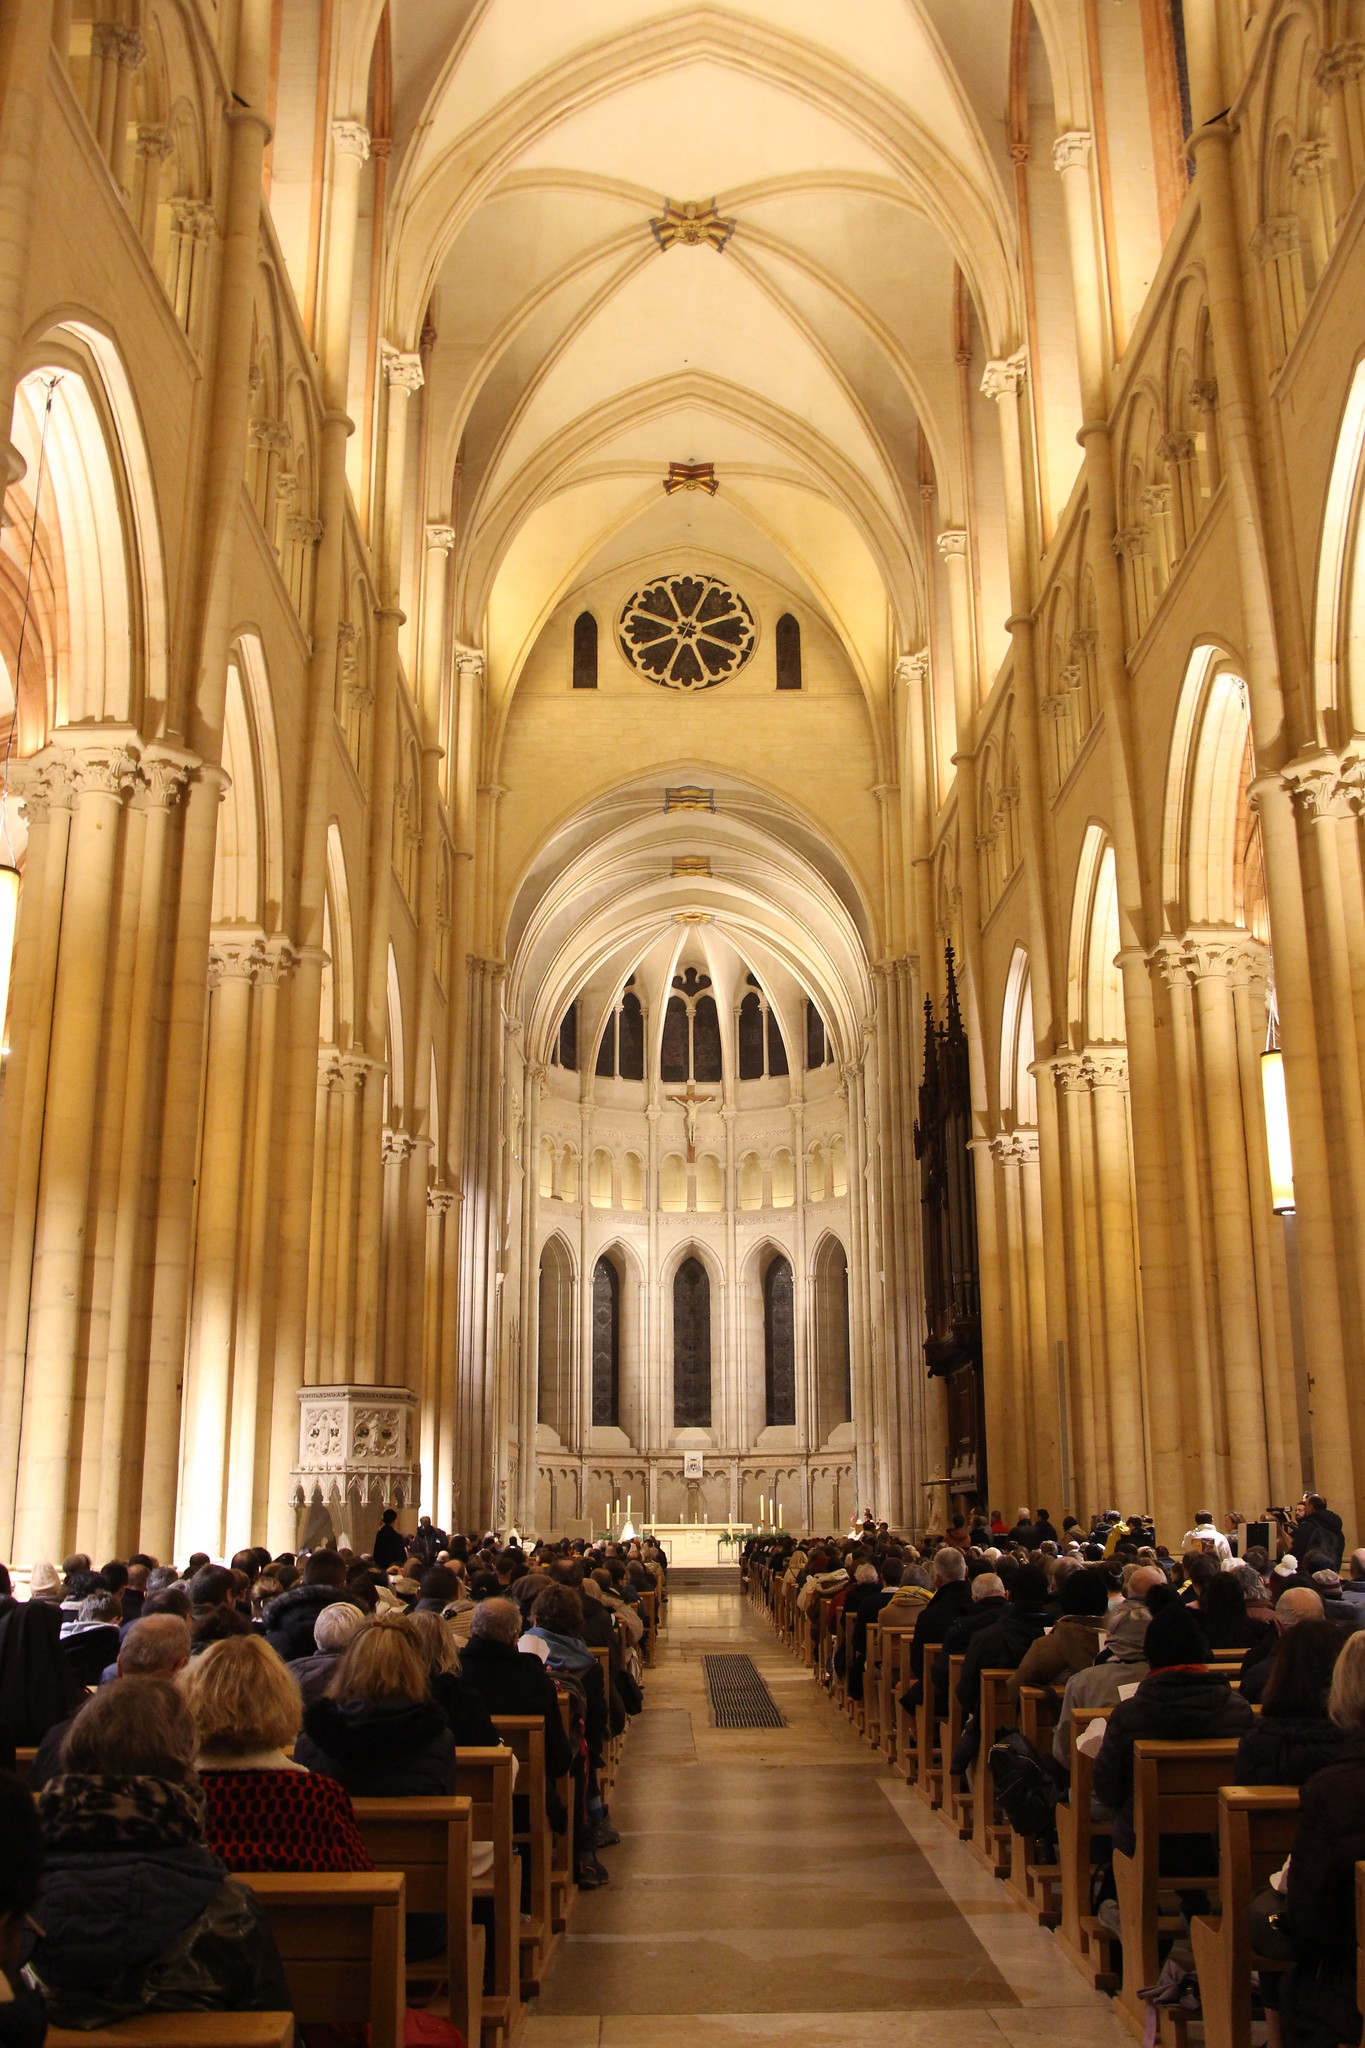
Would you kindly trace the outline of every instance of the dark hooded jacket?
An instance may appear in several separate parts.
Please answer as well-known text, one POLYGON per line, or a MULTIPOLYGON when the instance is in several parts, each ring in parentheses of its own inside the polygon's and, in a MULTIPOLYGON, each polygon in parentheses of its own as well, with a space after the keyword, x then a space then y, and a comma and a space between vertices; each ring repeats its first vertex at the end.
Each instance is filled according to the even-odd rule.
POLYGON ((500 1742, 486 1702, 479 1692, 466 1681, 462 1670, 460 1676, 450 1672, 437 1673, 431 1680, 432 1697, 444 1714, 458 1747, 495 1747, 500 1742))
POLYGON ((1291 1543, 1292 1554, 1300 1561, 1316 1553, 1327 1557, 1333 1569, 1339 1570, 1344 1552, 1344 1532, 1341 1517, 1329 1508, 1312 1511, 1296 1525, 1291 1543))
POLYGON ((343 1588, 318 1584, 296 1585, 269 1605, 266 1641, 286 1662, 313 1656, 315 1652, 314 1625, 318 1616, 326 1606, 348 1597, 343 1588))
POLYGON ((337 1701, 324 1697, 305 1710, 303 1730, 295 1746, 295 1762, 339 1780, 353 1797, 410 1797, 451 1796, 455 1791, 455 1739, 444 1711, 432 1700, 385 1699, 337 1701))
POLYGON ((972 1605, 971 1585, 964 1579, 950 1581, 938 1587, 922 1611, 916 1624, 910 1650, 910 1663, 913 1682, 902 1697, 901 1704, 911 1711, 919 1703, 927 1654, 937 1651, 951 1627, 972 1605))
POLYGON ((948 1709, 949 1660, 954 1655, 965 1652, 978 1632, 993 1625, 1007 1612, 1009 1603, 1004 1595, 973 1600, 972 1605, 955 1619, 935 1655, 932 1668, 936 1711, 941 1718, 946 1716, 948 1709))
POLYGON ((1264 1710, 1241 1737, 1237 1753, 1235 1782, 1250 1786, 1303 1785, 1316 1772, 1340 1761, 1349 1739, 1325 1714, 1279 1716, 1264 1710))
POLYGON ((1251 1704, 1231 1688, 1224 1674, 1201 1665, 1171 1665, 1150 1672, 1133 1696, 1112 1709, 1094 1771, 1093 1792, 1100 1804, 1113 1811, 1113 1846, 1128 1855, 1136 1844, 1132 1825, 1133 1749, 1137 1740, 1204 1740, 1243 1735, 1255 1720, 1251 1704))
POLYGON ((198 1788, 153 1778, 66 1775, 55 1780, 37 1799, 46 1845, 43 1881, 33 1917, 44 1930, 31 1964, 48 2000, 50 2021, 58 2026, 90 2029, 151 2011, 288 2011, 291 2004, 276 1946, 263 1911, 249 1887, 231 1879, 203 1843, 203 1802, 198 1788))
POLYGON ((39 1599, 21 1603, 9 1599, 0 1605, 0 1767, 13 1767, 15 1746, 36 1746, 50 1727, 65 1720, 73 1713, 82 1696, 82 1688, 60 1644, 60 1610, 39 1599))
POLYGON ((975 1714, 979 1703, 981 1672, 986 1669, 1016 1670, 1029 1647, 1042 1636, 1050 1620, 1044 1604, 1020 1601, 1010 1603, 992 1626, 977 1631, 967 1649, 957 1695, 965 1714, 975 1714))
POLYGON ((481 1695, 490 1715, 542 1716, 545 1724, 546 1778, 556 1781, 568 1772, 572 1760, 567 1736, 563 1727, 555 1684, 539 1657, 492 1638, 473 1634, 461 1652, 461 1679, 481 1695))

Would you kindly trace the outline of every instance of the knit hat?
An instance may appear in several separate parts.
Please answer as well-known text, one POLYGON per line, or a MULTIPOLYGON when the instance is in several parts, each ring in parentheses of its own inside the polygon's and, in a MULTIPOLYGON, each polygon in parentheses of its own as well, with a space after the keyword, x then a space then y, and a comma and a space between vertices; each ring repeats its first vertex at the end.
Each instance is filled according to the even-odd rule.
POLYGON ((1297 1559, 1288 1554, 1277 1562, 1273 1569, 1274 1575, 1282 1580, 1297 1575, 1298 1567, 1297 1559))
POLYGON ((1312 1584, 1322 1592, 1329 1595, 1339 1593, 1342 1582, 1340 1576, 1334 1569, 1319 1569, 1312 1574, 1312 1584))
POLYGON ((59 1573, 51 1562, 39 1561, 33 1564, 30 1574, 30 1595, 35 1598, 46 1598, 60 1589, 62 1581, 59 1573))
POLYGON ((1195 1614, 1181 1603, 1172 1603, 1157 1614, 1149 1624, 1144 1639, 1145 1656, 1151 1670, 1179 1665, 1204 1664, 1209 1661, 1210 1651, 1201 1626, 1195 1614))

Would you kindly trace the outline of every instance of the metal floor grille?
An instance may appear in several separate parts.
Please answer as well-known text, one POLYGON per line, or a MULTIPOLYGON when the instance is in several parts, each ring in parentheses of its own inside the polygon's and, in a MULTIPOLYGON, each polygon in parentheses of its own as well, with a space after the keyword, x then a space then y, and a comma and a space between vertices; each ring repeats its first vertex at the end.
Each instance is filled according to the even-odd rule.
POLYGON ((751 1658, 741 1654, 704 1655, 703 1662, 713 1725, 719 1728, 761 1728, 786 1726, 785 1720, 751 1658))

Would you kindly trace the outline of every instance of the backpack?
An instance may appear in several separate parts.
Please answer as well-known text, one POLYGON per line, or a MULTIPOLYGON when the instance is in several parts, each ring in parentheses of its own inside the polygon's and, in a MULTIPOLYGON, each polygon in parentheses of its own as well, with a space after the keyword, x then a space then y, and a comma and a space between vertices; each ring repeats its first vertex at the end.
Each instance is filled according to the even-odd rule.
POLYGON ((1024 1836, 1050 1835, 1055 1827, 1055 1811, 1058 1801, 1058 1786, 1035 1749, 1020 1732, 1012 1730, 1002 1734, 990 1749, 990 1764, 999 1803, 1013 1830, 1024 1836))

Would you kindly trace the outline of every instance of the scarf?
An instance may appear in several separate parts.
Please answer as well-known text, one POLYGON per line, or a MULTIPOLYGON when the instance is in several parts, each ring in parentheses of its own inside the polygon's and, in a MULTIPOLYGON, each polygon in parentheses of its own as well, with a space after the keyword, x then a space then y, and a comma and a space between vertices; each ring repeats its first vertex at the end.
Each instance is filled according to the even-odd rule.
POLYGON ((204 1796, 199 1785, 146 1776, 63 1774, 52 1780, 37 1798, 37 1807, 48 1851, 109 1851, 203 1845, 204 1831, 204 1796))

